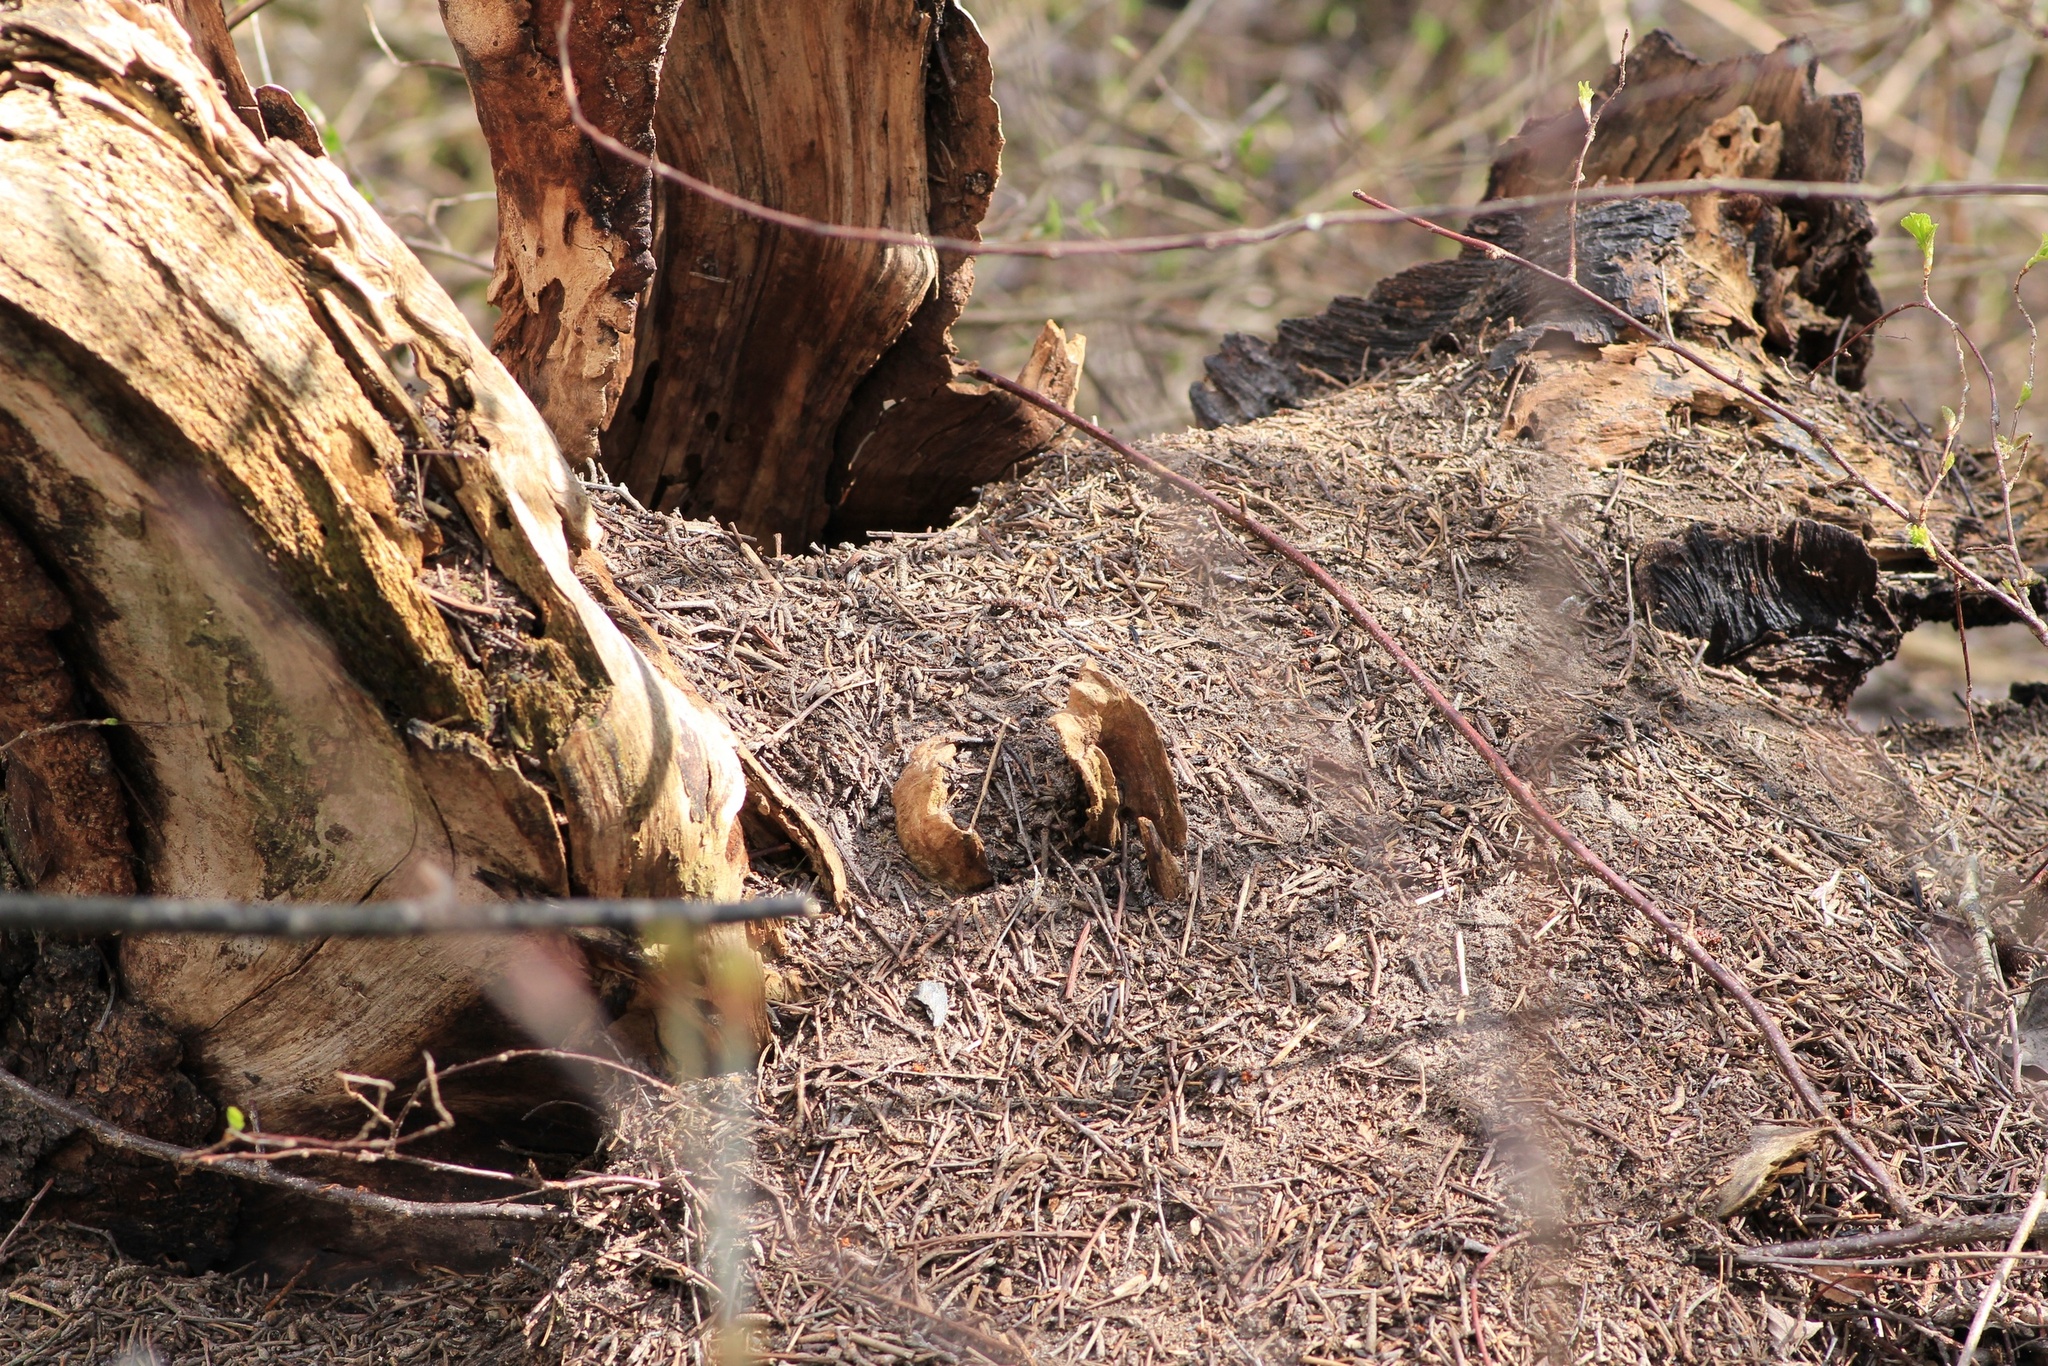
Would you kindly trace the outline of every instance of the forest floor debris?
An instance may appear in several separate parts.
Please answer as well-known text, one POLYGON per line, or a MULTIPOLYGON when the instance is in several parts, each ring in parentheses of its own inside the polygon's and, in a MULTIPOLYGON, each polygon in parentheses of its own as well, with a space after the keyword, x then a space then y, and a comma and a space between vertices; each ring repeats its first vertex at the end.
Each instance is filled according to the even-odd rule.
MULTIPOLYGON (((1484 767, 1319 596, 1196 508, 1074 445, 942 530, 777 559, 715 527, 656 516, 597 486, 613 573, 700 687, 841 842, 859 909, 789 927, 777 1037, 756 1075, 709 1088, 749 1105, 628 1105, 610 1159, 619 1171, 703 1171, 689 1115, 738 1126, 754 1149, 742 1211, 754 1285, 742 1324, 764 1356, 791 1361, 1406 1361, 1930 1359, 1962 1339, 1995 1256, 1738 1271, 1700 1252, 1886 1227, 1829 1141, 1771 1167, 1776 1184, 1725 1225, 1710 1213, 1755 1127, 1805 1118, 1740 1015, 1623 908, 1532 836, 1484 767), (1193 908, 1149 892, 1138 848, 1086 849, 1071 768, 1048 722, 1088 663, 1135 693, 1163 731, 1187 817, 1193 908), (975 825, 996 885, 959 897, 917 874, 896 843, 890 792, 912 745, 955 735, 959 820, 997 758, 975 825), (930 982, 946 989, 944 1027, 918 996, 930 982)), ((1984 983, 1949 881, 1978 853, 2011 980, 2030 974, 2039 895, 2017 886, 2048 845, 2048 706, 1980 708, 1975 731, 1903 725, 1873 737, 1649 627, 1629 606, 1633 555, 1696 520, 1758 527, 1855 497, 1736 412, 1676 429, 1642 458, 1598 471, 1499 437, 1502 378, 1454 357, 1249 426, 1151 441, 1157 456, 1281 523, 1391 625, 1599 852, 1651 888, 1777 1012, 1808 1071, 1933 1221, 2018 1211, 2035 1187, 2044 1136, 2031 1082, 2014 1070, 2007 999, 1984 983)), ((161 1361, 638 1361, 705 1360, 709 1236, 693 1201, 612 1195, 584 1202, 585 1233, 528 1247, 492 1277, 424 1276, 405 1291, 305 1292, 115 1266, 90 1235, 31 1225, 0 1272, 0 1363, 109 1359, 146 1338, 161 1361)), ((2048 1289, 2036 1262, 2019 1265, 1985 1342, 1996 1360, 2048 1324, 2048 1289)), ((762 889, 807 877, 794 852, 757 854, 762 889)), ((1883 421, 1845 400, 1841 421, 1883 421)))

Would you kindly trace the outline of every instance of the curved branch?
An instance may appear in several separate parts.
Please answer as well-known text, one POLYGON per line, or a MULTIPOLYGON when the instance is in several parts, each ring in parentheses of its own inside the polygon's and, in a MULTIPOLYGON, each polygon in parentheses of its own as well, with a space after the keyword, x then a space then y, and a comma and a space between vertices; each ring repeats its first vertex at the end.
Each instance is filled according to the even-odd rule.
POLYGON ((424 1202, 398 1198, 290 1175, 262 1162, 234 1159, 203 1158, 198 1151, 138 1135, 101 1120, 79 1107, 39 1089, 5 1069, 0 1069, 0 1088, 87 1132, 102 1146, 191 1169, 215 1172, 260 1184, 288 1190, 305 1197, 385 1215, 404 1218, 485 1219, 554 1224, 573 1218, 568 1211, 553 1207, 513 1206, 492 1202, 424 1202))

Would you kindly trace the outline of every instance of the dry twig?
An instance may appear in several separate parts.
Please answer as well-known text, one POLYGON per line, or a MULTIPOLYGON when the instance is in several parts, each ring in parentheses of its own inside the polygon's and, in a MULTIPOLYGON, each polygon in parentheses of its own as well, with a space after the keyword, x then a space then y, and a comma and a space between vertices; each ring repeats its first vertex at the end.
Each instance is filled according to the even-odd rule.
POLYGON ((573 1217, 565 1210, 551 1207, 515 1206, 492 1202, 424 1202, 398 1198, 289 1175, 265 1163, 242 1158, 210 1159, 202 1152, 138 1135, 97 1118, 82 1108, 43 1091, 6 1070, 0 1068, 0 1088, 83 1130, 106 1147, 188 1168, 198 1168, 289 1191, 316 1200, 344 1205, 366 1212, 405 1218, 488 1219, 533 1223, 557 1223, 573 1217))

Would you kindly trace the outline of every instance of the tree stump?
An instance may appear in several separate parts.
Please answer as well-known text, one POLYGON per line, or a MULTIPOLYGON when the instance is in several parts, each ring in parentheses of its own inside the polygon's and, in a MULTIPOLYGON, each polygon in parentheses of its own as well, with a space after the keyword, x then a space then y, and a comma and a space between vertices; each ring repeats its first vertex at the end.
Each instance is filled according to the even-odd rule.
MULTIPOLYGON (((559 3, 526 10, 505 0, 443 0, 450 31, 469 73, 500 189, 501 235, 492 298, 503 310, 495 347, 575 460, 595 455, 648 506, 731 522, 746 534, 796 547, 876 529, 930 526, 1056 437, 1059 424, 1007 395, 961 378, 950 333, 973 287, 972 259, 928 248, 813 236, 733 211, 584 141, 571 122, 554 46, 559 3)), ((949 0, 868 0, 842 7, 797 7, 747 0, 712 7, 596 2, 572 15, 569 56, 592 121, 624 144, 750 200, 831 223, 975 240, 998 176, 1002 140, 988 52, 969 15, 949 0), (674 16, 666 46, 649 41, 674 16)), ((1048 323, 1024 375, 1057 397, 1073 396, 1084 348, 1048 323)))

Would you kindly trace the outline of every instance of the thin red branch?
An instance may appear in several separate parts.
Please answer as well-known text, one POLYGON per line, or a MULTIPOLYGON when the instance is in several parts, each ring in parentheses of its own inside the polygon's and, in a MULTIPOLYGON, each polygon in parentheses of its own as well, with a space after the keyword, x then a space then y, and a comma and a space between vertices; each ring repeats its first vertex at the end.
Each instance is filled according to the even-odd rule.
POLYGON ((55 1184, 55 1177, 49 1177, 30 1200, 5 1237, 0 1239, 0 1266, 4 1266, 10 1251, 36 1209, 55 1184))
POLYGON ((1764 1038, 1774 1060, 1807 1110, 1829 1126, 1834 1136, 1897 1213, 1913 1210, 1912 1202, 1897 1187, 1888 1170, 1841 1125, 1807 1075, 1773 1016, 1744 983, 1627 876, 1615 869, 1548 810, 1537 794, 1385 627, 1316 560, 1271 527, 1193 479, 1183 475, 1042 394, 977 365, 967 372, 1048 412, 1100 443, 1126 462, 1198 500, 1254 537, 1321 587, 1394 661, 1436 710, 1485 761, 1504 788, 1535 824, 1610 890, 1647 919, 1743 1009, 1764 1038))
POLYGON ((1483 1366, 1494 1366, 1485 1334, 1483 1311, 1479 1295, 1479 1283, 1486 1270, 1502 1252, 1528 1239, 1530 1235, 1526 1232, 1516 1234, 1502 1241, 1487 1252, 1473 1270, 1468 1282, 1473 1337, 1483 1366))
POLYGON ((0 1087, 87 1133, 103 1146, 190 1169, 197 1168, 291 1191, 305 1197, 379 1214, 408 1218, 492 1219, 523 1222, 557 1222, 571 1218, 567 1210, 546 1206, 515 1206, 492 1202, 427 1202, 408 1200, 294 1176, 263 1163, 240 1158, 208 1158, 200 1151, 144 1137, 99 1119, 82 1108, 46 1092, 1 1068, 0 1087))

